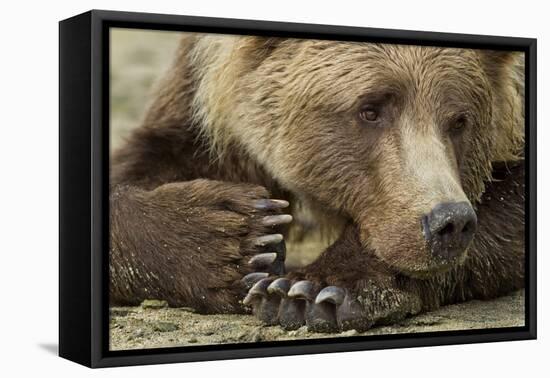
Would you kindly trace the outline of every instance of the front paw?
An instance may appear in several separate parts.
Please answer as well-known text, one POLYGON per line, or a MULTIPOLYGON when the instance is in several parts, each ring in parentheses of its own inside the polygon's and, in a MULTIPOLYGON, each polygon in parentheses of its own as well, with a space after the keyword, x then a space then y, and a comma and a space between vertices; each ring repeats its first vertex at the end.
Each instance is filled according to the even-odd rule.
POLYGON ((327 286, 308 280, 291 280, 287 278, 267 277, 257 277, 258 279, 251 287, 243 303, 251 307, 255 316, 268 325, 279 325, 288 330, 296 329, 304 325, 312 332, 337 332, 354 329, 360 332, 367 330, 376 324, 395 322, 411 314, 419 313, 420 307, 420 300, 416 296, 391 287, 382 287, 372 283, 362 285, 358 288, 350 289, 337 286, 327 286))

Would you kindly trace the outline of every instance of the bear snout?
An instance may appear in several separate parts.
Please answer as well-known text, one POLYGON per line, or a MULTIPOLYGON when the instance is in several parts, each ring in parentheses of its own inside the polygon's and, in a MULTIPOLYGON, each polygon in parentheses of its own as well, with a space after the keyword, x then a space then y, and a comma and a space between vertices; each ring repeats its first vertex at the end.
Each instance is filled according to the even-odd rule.
POLYGON ((477 217, 470 203, 468 202, 446 202, 437 204, 430 213, 422 217, 422 230, 430 251, 433 257, 439 260, 452 260, 462 255, 466 250, 473 238, 477 227, 477 217))

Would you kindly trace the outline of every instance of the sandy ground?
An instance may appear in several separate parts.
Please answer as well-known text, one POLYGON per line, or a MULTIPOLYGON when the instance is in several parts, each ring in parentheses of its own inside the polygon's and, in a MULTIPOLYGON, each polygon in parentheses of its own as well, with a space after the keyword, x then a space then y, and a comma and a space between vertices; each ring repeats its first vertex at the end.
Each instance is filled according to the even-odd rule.
POLYGON ((524 292, 520 291, 491 301, 473 301, 443 307, 436 311, 419 315, 391 326, 377 327, 361 334, 353 330, 337 334, 328 334, 310 333, 303 327, 294 331, 286 331, 277 326, 264 326, 251 315, 201 315, 188 308, 163 308, 117 307, 111 309, 110 336, 110 350, 120 350, 228 343, 240 343, 266 341, 351 336, 409 333, 524 326, 524 292))
MULTIPOLYGON (((288 332, 278 327, 264 327, 251 316, 235 315, 214 315, 206 316, 193 313, 191 309, 165 308, 119 307, 111 309, 111 349, 127 349, 206 344, 252 342, 256 341, 330 337, 335 335, 311 334, 305 328, 288 332)), ((111 32, 111 42, 111 147, 112 151, 121 145, 132 129, 139 125, 157 81, 169 66, 181 34, 173 32, 118 29, 111 32)), ((444 307, 437 311, 421 315, 392 326, 372 329, 365 335, 500 327, 521 326, 524 321, 523 292, 518 292, 509 296, 486 302, 476 301, 444 307)), ((287 266, 297 266, 309 263, 323 247, 319 241, 304 240, 299 243, 288 244, 287 266)), ((343 335, 358 335, 356 331, 348 331, 343 335)))

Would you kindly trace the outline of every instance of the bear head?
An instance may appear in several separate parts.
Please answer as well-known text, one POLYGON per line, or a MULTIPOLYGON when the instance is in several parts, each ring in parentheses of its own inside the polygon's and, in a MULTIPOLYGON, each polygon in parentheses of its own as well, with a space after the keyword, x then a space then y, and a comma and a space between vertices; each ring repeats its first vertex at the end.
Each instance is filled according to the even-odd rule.
POLYGON ((240 146, 286 189, 309 202, 353 220, 359 227, 363 244, 392 268, 411 276, 422 277, 443 271, 464 260, 476 228, 475 206, 491 176, 492 162, 520 159, 523 140, 522 70, 518 53, 422 46, 250 37, 215 36, 200 39, 194 54, 199 80, 195 102, 195 112, 219 156, 230 145, 240 146))

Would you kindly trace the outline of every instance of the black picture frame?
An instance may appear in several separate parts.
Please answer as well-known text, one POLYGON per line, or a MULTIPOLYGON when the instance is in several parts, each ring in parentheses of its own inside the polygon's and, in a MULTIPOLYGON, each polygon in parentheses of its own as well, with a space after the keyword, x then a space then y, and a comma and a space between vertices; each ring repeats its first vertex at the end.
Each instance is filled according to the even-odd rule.
POLYGON ((536 39, 334 26, 168 15, 93 10, 60 22, 59 85, 60 148, 59 303, 59 356, 90 367, 148 364, 349 351, 532 339, 536 337, 536 39), (526 267, 525 306, 526 322, 524 327, 343 338, 200 346, 122 351, 108 351, 108 218, 109 126, 109 31, 111 27, 234 34, 261 35, 410 44, 525 51, 526 80, 525 103, 527 180, 526 185, 526 267))

